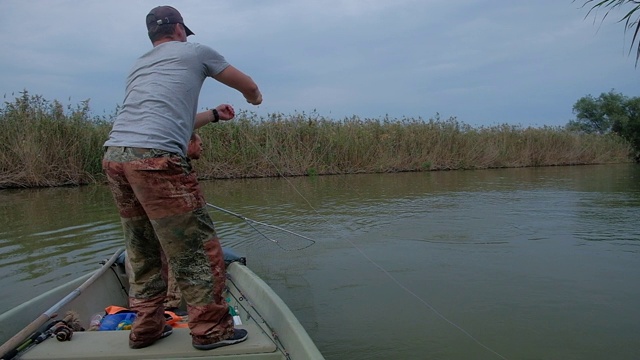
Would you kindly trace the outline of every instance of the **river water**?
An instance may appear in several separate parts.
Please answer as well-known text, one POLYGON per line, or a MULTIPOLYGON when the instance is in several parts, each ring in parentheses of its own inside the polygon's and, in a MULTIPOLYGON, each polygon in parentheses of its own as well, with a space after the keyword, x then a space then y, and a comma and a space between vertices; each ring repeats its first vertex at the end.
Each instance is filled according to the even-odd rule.
MULTIPOLYGON (((293 310, 327 359, 640 359, 640 165, 623 164, 615 165, 438 172, 210 181, 202 183, 208 202, 250 219, 278 226, 311 238, 314 242, 254 223, 256 230, 240 219, 210 207, 211 212, 224 245, 247 257, 249 266, 271 286, 293 310)), ((0 312, 98 267, 97 259, 105 259, 122 246, 122 231, 110 194, 104 185, 90 187, 0 191, 0 312)))

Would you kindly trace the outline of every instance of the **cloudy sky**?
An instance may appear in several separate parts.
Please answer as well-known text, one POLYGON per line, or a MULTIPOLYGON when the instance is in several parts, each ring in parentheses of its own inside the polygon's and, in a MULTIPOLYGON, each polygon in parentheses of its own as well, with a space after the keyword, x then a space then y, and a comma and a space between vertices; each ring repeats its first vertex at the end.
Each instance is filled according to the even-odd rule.
POLYGON ((112 114, 124 95, 124 80, 133 61, 150 47, 144 20, 149 10, 158 5, 173 5, 182 13, 186 24, 196 33, 188 40, 209 45, 225 56, 229 62, 252 77, 260 85, 265 101, 259 108, 248 105, 240 94, 212 80, 205 82, 200 98, 200 109, 210 108, 220 103, 230 103, 238 109, 251 110, 259 115, 276 114, 313 113, 336 119, 357 115, 362 118, 432 118, 438 113, 442 119, 454 116, 462 122, 476 126, 488 126, 505 123, 526 126, 563 125, 573 118, 572 106, 580 98, 589 94, 596 96, 613 89, 627 96, 640 96, 639 69, 635 67, 635 53, 629 54, 632 33, 624 33, 624 24, 616 21, 624 14, 618 10, 601 22, 603 11, 588 17, 582 0, 497 1, 493 0, 220 0, 158 1, 92 0, 1 0, 0 91, 6 101, 13 101, 21 90, 74 106, 89 98, 94 115, 112 114))

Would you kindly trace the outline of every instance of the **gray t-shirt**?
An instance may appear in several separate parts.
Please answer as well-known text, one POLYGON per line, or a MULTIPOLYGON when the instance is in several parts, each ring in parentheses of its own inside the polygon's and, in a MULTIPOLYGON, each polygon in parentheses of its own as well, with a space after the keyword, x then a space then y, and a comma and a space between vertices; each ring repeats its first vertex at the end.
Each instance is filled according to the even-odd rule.
POLYGON ((158 149, 180 154, 186 155, 188 141, 193 131, 201 87, 206 78, 217 75, 229 65, 222 55, 209 47, 197 43, 170 41, 156 46, 136 61, 127 79, 125 98, 114 122, 113 127, 104 146, 119 146, 158 149))

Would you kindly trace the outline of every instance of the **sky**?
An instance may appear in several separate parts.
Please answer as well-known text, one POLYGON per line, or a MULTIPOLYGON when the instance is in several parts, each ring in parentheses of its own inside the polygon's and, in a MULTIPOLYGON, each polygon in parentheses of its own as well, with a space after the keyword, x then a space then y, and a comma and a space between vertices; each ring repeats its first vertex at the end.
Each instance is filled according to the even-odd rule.
POLYGON ((629 53, 632 35, 618 20, 624 15, 624 8, 613 12, 603 21, 604 10, 588 15, 583 0, 496 1, 492 0, 216 0, 175 0, 171 2, 116 0, 1 0, 0 5, 0 50, 0 93, 10 103, 24 91, 74 107, 88 99, 93 114, 98 116, 114 114, 124 95, 125 78, 134 60, 152 47, 146 33, 145 16, 156 5, 172 5, 182 13, 186 25, 196 34, 187 40, 207 45, 219 52, 234 66, 253 78, 263 93, 264 103, 258 107, 247 104, 240 93, 211 79, 205 81, 200 96, 198 111, 223 103, 264 116, 271 114, 312 114, 336 120, 354 116, 364 119, 451 118, 476 127, 509 124, 528 127, 563 126, 575 117, 572 108, 577 100, 588 95, 596 96, 613 90, 629 97, 640 96, 639 69, 635 65, 635 52, 629 53))

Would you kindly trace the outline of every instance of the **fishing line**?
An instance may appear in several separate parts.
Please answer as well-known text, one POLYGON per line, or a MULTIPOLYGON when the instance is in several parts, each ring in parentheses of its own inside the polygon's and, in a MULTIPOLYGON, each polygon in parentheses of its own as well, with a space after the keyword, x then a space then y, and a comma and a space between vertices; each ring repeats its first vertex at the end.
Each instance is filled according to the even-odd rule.
MULTIPOLYGON (((428 302, 400 282, 388 271, 371 258, 360 248, 348 238, 341 237, 346 241, 364 257, 369 262, 385 274, 393 282, 428 308, 435 314, 443 320, 458 330, 478 345, 491 353, 504 360, 508 360, 507 358, 486 345, 459 325, 449 319, 428 302)), ((317 215, 321 215, 318 211, 295 186, 280 170, 274 162, 269 159, 263 151, 249 137, 244 134, 246 138, 264 157, 274 168, 277 172, 279 176, 283 178, 317 215)), ((333 224, 325 220, 322 220, 337 232, 339 230, 333 224)))
POLYGON ((206 205, 225 213, 238 218, 244 221, 252 228, 257 232, 268 240, 274 243, 284 251, 297 251, 305 249, 315 244, 317 242, 310 238, 305 236, 283 228, 281 227, 254 220, 233 212, 209 203, 206 203, 206 205), (309 243, 308 245, 294 249, 289 249, 282 246, 279 241, 271 238, 257 228, 254 224, 263 226, 285 232, 304 239, 309 243))
POLYGON ((285 354, 286 359, 291 360, 289 353, 286 349, 284 345, 280 340, 278 333, 269 324, 263 317, 260 313, 254 306, 252 302, 243 294, 241 290, 233 280, 233 278, 227 274, 228 281, 234 286, 240 297, 236 297, 236 295, 228 289, 228 294, 234 298, 238 304, 243 307, 247 314, 246 313, 247 320, 253 316, 244 306, 243 301, 246 301, 247 304, 260 319, 260 321, 256 321, 256 323, 265 334, 272 334, 269 338, 280 351, 284 356, 285 354), (266 327, 267 329, 263 328, 266 327))

